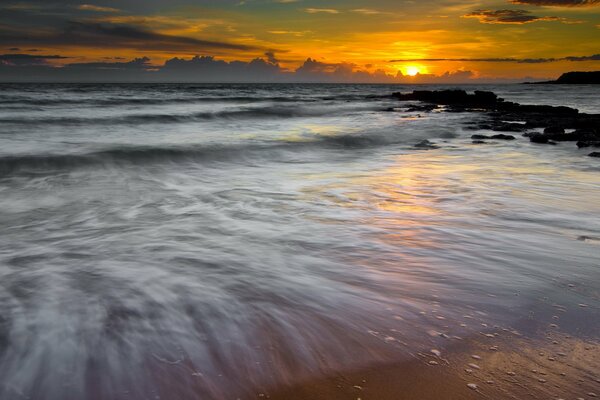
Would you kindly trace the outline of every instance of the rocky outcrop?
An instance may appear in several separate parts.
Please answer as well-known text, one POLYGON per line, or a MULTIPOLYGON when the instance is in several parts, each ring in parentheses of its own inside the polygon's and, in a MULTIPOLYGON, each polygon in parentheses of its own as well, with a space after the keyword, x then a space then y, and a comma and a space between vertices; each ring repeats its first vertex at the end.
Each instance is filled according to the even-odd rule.
MULTIPOLYGON (((491 92, 483 91, 475 91, 472 95, 463 90, 443 90, 439 91, 417 90, 410 93, 395 93, 391 95, 401 101, 417 101, 426 103, 427 107, 432 109, 440 105, 445 111, 454 112, 484 112, 488 118, 468 127, 469 129, 508 132, 524 132, 523 136, 528 137, 532 143, 555 145, 559 142, 577 142, 578 148, 593 147, 600 147, 600 114, 584 114, 573 108, 561 106, 537 105, 522 105, 518 103, 508 102, 491 92), (543 127, 543 132, 533 131, 543 127)), ((506 140, 516 140, 514 136, 505 134, 487 135, 476 134, 471 137, 477 144, 487 139, 506 140)), ((414 105, 410 105, 420 110, 425 110, 414 105)))
POLYGON ((562 74, 557 80, 553 81, 539 82, 534 82, 537 84, 600 84, 600 71, 592 71, 588 72, 570 72, 562 74))

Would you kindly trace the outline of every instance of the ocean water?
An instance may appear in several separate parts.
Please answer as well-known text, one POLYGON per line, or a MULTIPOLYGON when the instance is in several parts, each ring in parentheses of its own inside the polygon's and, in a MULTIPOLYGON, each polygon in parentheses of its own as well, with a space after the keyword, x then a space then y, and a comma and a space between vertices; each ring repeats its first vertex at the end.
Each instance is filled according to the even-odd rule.
MULTIPOLYGON (((484 117, 477 113, 407 112, 406 105, 388 97, 392 92, 414 90, 409 86, 357 85, 37 85, 0 85, 0 399, 197 399, 252 398, 264 390, 331 373, 414 358, 420 350, 445 347, 449 337, 471 337, 497 329, 517 331, 533 341, 551 321, 557 306, 565 308, 557 328, 577 338, 600 340, 600 162, 568 142, 553 146, 534 145, 526 139, 478 146, 471 143, 469 125, 484 117), (426 138, 440 147, 424 151, 413 146, 426 138)), ((494 91, 508 100, 531 104, 565 105, 600 114, 598 89, 588 86, 505 85, 468 87, 494 91)))

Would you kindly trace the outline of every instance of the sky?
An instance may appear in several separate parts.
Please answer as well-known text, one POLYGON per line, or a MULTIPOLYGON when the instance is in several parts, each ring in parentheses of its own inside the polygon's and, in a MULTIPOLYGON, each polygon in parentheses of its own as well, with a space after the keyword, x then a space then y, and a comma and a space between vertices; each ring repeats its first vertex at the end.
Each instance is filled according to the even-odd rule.
POLYGON ((74 0, 1 0, 0 5, 0 80, 91 80, 295 81, 426 82, 491 81, 556 78, 564 71, 600 69, 600 0, 503 0, 481 1, 457 0, 211 0, 94 0, 90 2, 74 0))

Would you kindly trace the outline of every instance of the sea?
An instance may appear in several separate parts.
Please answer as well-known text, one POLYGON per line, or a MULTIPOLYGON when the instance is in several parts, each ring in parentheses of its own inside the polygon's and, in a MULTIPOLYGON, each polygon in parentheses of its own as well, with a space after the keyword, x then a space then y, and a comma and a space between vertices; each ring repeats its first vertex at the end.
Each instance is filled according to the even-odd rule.
MULTIPOLYGON (((394 92, 457 87, 451 86, 282 84, 278 85, 172 84, 1 84, 0 89, 0 398, 45 400, 130 399, 227 399, 265 397, 268 388, 289 386, 315 377, 418 358, 419 352, 446 348, 450 338, 466 338, 509 330, 534 343, 549 324, 575 338, 600 341, 600 161, 570 142, 551 146, 534 144, 517 134, 517 140, 472 144, 471 135, 492 133, 472 127, 487 117, 479 112, 413 111, 390 96, 394 92), (426 138, 438 148, 414 147, 426 138), (552 318, 561 306, 560 322, 552 318)), ((491 90, 510 102, 569 106, 588 113, 600 113, 600 99, 596 86, 524 85, 463 85, 464 90, 491 90)))

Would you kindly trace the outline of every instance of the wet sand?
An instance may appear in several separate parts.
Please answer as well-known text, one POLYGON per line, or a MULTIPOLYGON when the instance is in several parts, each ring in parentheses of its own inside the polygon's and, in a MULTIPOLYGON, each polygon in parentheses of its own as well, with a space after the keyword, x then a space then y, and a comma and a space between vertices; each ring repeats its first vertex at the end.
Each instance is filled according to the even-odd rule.
POLYGON ((479 337, 462 340, 455 338, 456 344, 446 352, 435 350, 418 353, 415 360, 395 365, 377 365, 365 370, 338 374, 282 389, 258 394, 257 398, 265 398, 287 400, 318 400, 375 399, 379 400, 430 399, 587 399, 600 398, 600 343, 576 339, 564 333, 548 333, 540 342, 521 338, 516 332, 487 333, 479 337))

